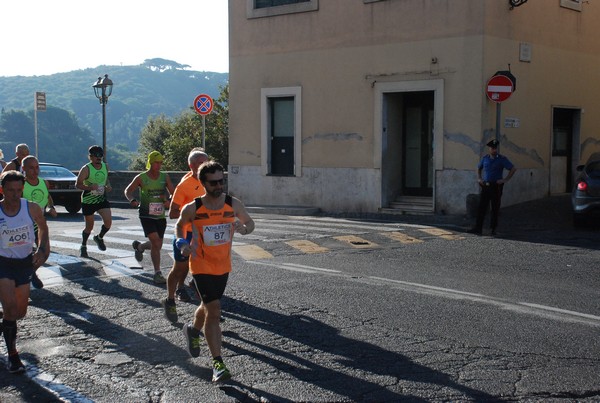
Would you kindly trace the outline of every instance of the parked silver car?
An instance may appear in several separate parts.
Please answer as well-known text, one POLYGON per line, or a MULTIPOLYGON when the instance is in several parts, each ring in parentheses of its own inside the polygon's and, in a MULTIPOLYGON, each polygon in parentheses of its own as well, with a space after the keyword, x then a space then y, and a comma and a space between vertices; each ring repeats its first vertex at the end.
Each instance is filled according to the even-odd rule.
POLYGON ((600 153, 593 153, 585 164, 577 166, 578 175, 575 181, 571 197, 573 210, 573 224, 577 227, 583 226, 588 224, 596 219, 600 218, 600 153))
POLYGON ((47 181, 49 186, 49 192, 55 205, 59 205, 64 206, 69 213, 74 214, 78 212, 81 208, 81 195, 82 191, 76 188, 76 182, 77 176, 63 166, 58 164, 45 163, 39 162, 40 170, 39 176, 47 181))

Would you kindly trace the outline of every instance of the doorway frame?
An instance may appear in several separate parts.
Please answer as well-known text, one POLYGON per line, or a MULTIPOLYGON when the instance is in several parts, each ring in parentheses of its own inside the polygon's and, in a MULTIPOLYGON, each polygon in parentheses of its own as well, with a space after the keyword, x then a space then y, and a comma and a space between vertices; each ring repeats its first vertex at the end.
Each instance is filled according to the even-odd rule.
MULTIPOLYGON (((374 107, 374 168, 382 172, 383 151, 384 108, 384 94, 409 92, 432 91, 434 94, 433 145, 433 174, 432 193, 433 209, 435 212, 436 200, 436 190, 437 172, 443 170, 443 148, 444 140, 443 136, 444 106, 444 79, 435 79, 433 80, 422 80, 387 82, 375 82, 374 87, 375 92, 374 107)), ((383 205, 383 191, 384 178, 380 177, 380 192, 378 204, 381 209, 383 205)))
MULTIPOLYGON (((551 105, 550 122, 550 136, 549 159, 550 162, 548 172, 548 195, 561 194, 562 193, 553 193, 553 173, 554 157, 553 153, 554 145, 554 114, 556 109, 570 110, 573 114, 572 129, 570 141, 571 141, 570 160, 570 165, 567 169, 567 175, 570 175, 570 179, 566 178, 568 183, 573 184, 577 174, 576 167, 581 164, 581 127, 582 115, 584 111, 583 107, 560 105, 551 105)), ((570 193, 573 189, 566 188, 566 193, 570 193)))

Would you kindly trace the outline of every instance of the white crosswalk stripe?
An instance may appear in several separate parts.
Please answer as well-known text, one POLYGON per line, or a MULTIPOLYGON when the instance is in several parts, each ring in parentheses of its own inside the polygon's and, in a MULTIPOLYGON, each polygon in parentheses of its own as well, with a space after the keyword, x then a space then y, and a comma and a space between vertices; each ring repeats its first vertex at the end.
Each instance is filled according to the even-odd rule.
MULTIPOLYGON (((267 261, 274 258, 273 245, 279 242, 289 250, 307 254, 331 252, 331 247, 338 248, 380 248, 384 243, 406 247, 437 239, 448 241, 465 239, 448 230, 421 225, 398 223, 358 221, 323 217, 287 217, 280 219, 267 218, 255 218, 256 228, 254 232, 246 236, 236 236, 232 248, 236 256, 247 261, 267 261)), ((146 241, 143 231, 140 225, 113 226, 104 238, 108 250, 100 251, 91 236, 87 244, 87 250, 92 260, 79 257, 81 242, 81 229, 74 229, 51 231, 51 247, 53 251, 45 265, 38 270, 38 275, 47 288, 64 284, 65 265, 100 263, 103 275, 107 277, 131 276, 153 272, 149 252, 145 250, 143 263, 136 262, 131 244, 133 240, 146 241)), ((166 231, 162 250, 172 257, 172 239, 174 231, 174 223, 169 223, 166 231)), ((162 267, 165 275, 172 262, 163 258, 162 267)))
POLYGON ((57 265, 53 265, 51 266, 43 266, 39 268, 36 272, 37 276, 41 279, 45 287, 49 287, 62 285, 64 282, 61 271, 61 266, 57 265))

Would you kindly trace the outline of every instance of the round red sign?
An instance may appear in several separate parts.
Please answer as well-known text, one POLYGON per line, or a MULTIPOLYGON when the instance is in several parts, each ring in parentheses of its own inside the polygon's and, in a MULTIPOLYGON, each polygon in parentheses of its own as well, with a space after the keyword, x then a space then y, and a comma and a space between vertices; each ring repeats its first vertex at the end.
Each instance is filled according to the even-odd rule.
POLYGON ((201 94, 196 97, 194 101, 194 108, 198 114, 202 115, 206 115, 210 114, 213 108, 213 101, 211 97, 205 94, 201 94))
POLYGON ((511 95, 513 91, 513 84, 511 80, 507 77, 503 75, 494 75, 488 82, 486 88, 486 95, 491 101, 499 103, 504 101, 508 99, 511 95))

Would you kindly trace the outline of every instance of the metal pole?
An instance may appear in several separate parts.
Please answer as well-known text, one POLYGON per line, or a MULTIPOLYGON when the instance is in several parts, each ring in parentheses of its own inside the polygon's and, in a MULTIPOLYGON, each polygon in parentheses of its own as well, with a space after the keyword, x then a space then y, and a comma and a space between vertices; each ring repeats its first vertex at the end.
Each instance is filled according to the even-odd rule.
POLYGON ((205 140, 205 115, 202 115, 202 147, 206 153, 205 140))
MULTIPOLYGON (((496 106, 496 139, 499 143, 500 137, 501 117, 501 103, 497 101, 496 106)), ((499 151, 499 145, 498 147, 498 153, 499 151)))
POLYGON ((103 141, 103 149, 104 155, 103 160, 106 164, 107 158, 106 137, 106 107, 107 99, 105 95, 105 89, 103 86, 102 91, 102 119, 103 141))
POLYGON ((35 147, 35 155, 39 160, 38 149, 38 131, 37 112, 37 106, 34 110, 34 127, 35 147))

